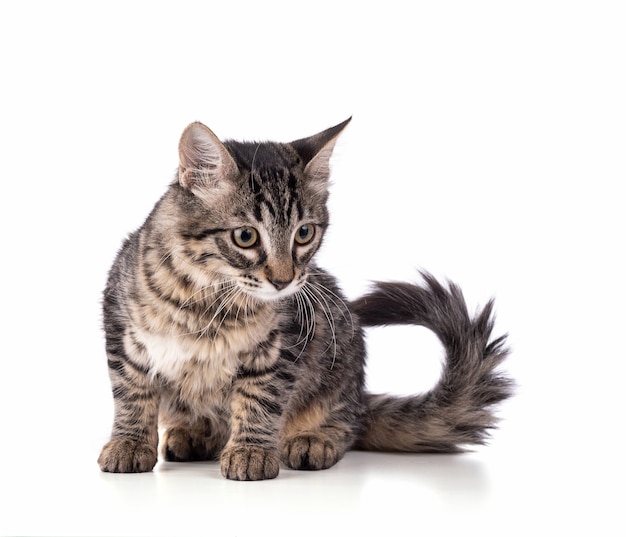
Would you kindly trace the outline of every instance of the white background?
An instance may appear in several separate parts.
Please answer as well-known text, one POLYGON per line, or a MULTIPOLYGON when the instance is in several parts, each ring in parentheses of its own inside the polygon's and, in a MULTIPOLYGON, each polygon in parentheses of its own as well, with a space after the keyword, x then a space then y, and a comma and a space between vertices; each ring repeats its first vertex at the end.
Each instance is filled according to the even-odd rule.
MULTIPOLYGON (((622 184, 626 176, 626 16, 622 1, 330 2, 178 2, 3 2, 0 7, 0 212, 2 296, 0 391, 0 535, 230 535, 367 534, 566 535, 578 530, 587 535, 625 535, 623 439, 625 222, 622 184), (509 332, 513 353, 506 367, 519 383, 518 396, 501 408, 502 423, 490 446, 460 457, 351 453, 334 469, 317 473, 282 472, 277 481, 235 484, 221 479, 217 464, 159 464, 151 474, 132 476, 101 475, 95 461, 111 427, 112 407, 100 322, 100 294, 110 264, 123 237, 140 224, 172 178, 177 164, 177 139, 187 123, 200 119, 223 138, 293 140, 332 126, 351 115, 355 117, 336 148, 331 205, 333 224, 318 260, 338 276, 351 299, 375 279, 415 279, 417 267, 460 282, 473 309, 495 295, 499 332, 509 332)), ((370 389, 407 394, 429 388, 438 373, 440 348, 427 331, 390 329, 370 334, 370 389)))

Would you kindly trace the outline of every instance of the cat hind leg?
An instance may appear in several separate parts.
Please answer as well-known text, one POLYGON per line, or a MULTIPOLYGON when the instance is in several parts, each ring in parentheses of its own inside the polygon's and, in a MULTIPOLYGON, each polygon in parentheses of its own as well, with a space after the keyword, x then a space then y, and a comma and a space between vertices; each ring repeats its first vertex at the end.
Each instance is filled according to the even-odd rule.
POLYGON ((282 463, 289 468, 297 470, 317 470, 328 469, 338 462, 353 443, 355 435, 348 421, 340 420, 340 413, 334 413, 321 404, 315 404, 297 413, 288 420, 282 433, 280 446, 282 463))
POLYGON ((330 468, 340 460, 345 452, 330 436, 321 431, 312 431, 310 432, 304 432, 287 439, 281 446, 281 460, 287 467, 297 470, 321 470, 330 468))
POLYGON ((174 426, 167 429, 162 437, 160 450, 163 457, 166 461, 177 462, 182 462, 215 460, 218 458, 221 447, 216 440, 205 427, 174 426))

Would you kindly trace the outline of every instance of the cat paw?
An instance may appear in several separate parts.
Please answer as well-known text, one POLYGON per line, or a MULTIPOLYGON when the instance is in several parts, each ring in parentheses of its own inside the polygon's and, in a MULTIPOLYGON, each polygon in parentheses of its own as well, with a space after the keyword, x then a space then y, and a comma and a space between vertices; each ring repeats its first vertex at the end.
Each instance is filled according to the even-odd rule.
POLYGON ((174 427, 166 431, 163 437, 162 444, 162 452, 164 459, 168 461, 179 462, 209 460, 214 458, 207 449, 203 438, 184 428, 174 427))
POLYGON ((275 478, 279 472, 279 457, 272 451, 254 446, 237 446, 225 449, 221 456, 221 471, 223 476, 229 479, 243 481, 251 481, 275 478))
POLYGON ((98 460, 98 464, 103 472, 122 473, 135 473, 151 471, 157 462, 157 453, 155 448, 148 444, 138 442, 128 439, 113 439, 104 446, 98 460))
POLYGON ((192 435, 187 430, 179 428, 173 428, 167 430, 164 434, 162 441, 162 454, 165 460, 176 462, 183 462, 195 460, 192 435))
POLYGON ((328 437, 312 433, 298 435, 288 440, 283 444, 281 452, 283 462, 287 467, 297 470, 320 470, 329 468, 338 462, 342 455, 328 437))

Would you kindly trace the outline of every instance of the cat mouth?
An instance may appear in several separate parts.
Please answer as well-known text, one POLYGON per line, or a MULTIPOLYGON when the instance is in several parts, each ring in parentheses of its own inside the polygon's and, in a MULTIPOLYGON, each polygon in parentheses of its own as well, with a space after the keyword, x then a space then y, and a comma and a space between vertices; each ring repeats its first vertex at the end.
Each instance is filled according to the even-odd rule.
POLYGON ((306 272, 301 273, 289 281, 281 281, 257 278, 239 281, 239 286, 247 295, 256 300, 263 302, 274 302, 291 297, 301 291, 306 284, 307 278, 306 272))
POLYGON ((256 299, 265 302, 272 302, 290 297, 299 291, 302 285, 293 280, 288 285, 276 287, 270 284, 269 283, 259 288, 251 289, 246 289, 247 293, 256 299))

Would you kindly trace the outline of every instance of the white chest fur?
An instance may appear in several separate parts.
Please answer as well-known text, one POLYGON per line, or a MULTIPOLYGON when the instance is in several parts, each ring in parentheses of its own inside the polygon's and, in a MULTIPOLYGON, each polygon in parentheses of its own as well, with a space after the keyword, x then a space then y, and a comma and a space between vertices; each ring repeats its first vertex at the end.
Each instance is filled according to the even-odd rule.
POLYGON ((231 382, 240 365, 240 355, 254 349, 266 338, 271 326, 260 326, 258 323, 221 331, 215 338, 201 337, 173 331, 167 334, 155 333, 140 329, 135 332, 136 339, 143 345, 148 355, 144 357, 153 375, 160 375, 175 385, 191 381, 188 377, 193 376, 193 382, 198 391, 213 392, 220 390, 231 382))
POLYGON ((197 380, 205 385, 204 389, 210 391, 221 389, 225 384, 229 383, 239 367, 239 354, 247 348, 249 341, 237 341, 237 334, 229 334, 230 337, 219 336, 214 339, 200 338, 193 336, 176 334, 164 335, 141 331, 136 338, 142 343, 147 352, 147 359, 153 375, 159 374, 175 384, 182 380, 183 374, 190 374, 190 367, 196 365, 201 367, 203 374, 197 380))

